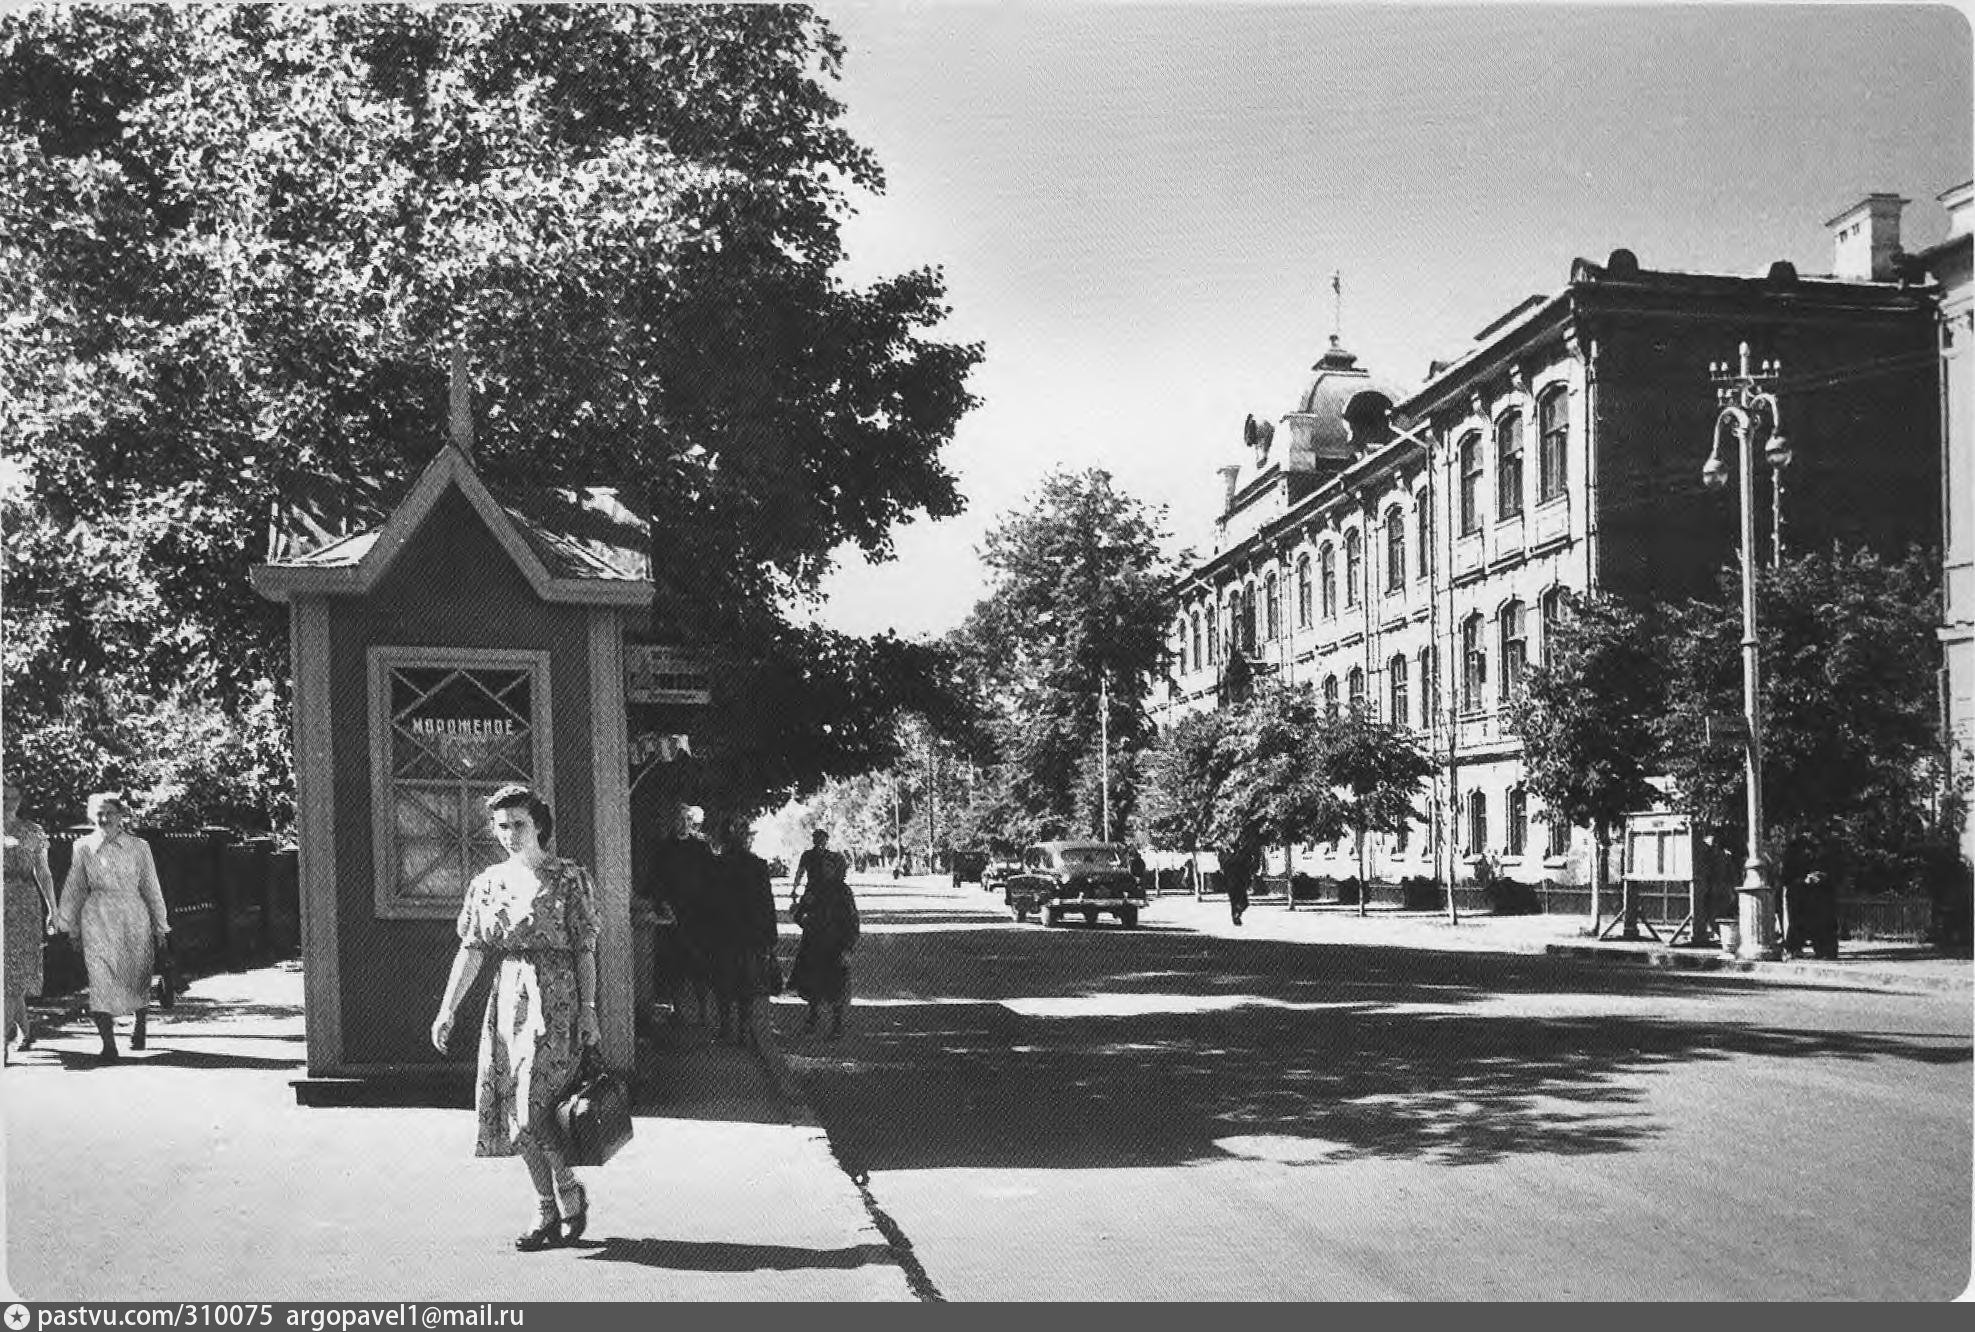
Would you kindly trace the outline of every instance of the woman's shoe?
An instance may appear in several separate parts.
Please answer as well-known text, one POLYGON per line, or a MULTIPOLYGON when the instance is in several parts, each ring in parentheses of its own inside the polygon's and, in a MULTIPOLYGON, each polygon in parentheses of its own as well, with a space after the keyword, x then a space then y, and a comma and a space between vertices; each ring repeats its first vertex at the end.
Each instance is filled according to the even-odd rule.
POLYGON ((556 1246, 561 1242, 562 1222, 559 1216, 552 1214, 534 1229, 515 1238, 514 1246, 518 1251, 527 1252, 541 1251, 556 1246))
POLYGON ((560 1243, 567 1245, 575 1244, 582 1237, 587 1225, 588 1208, 587 1189, 579 1189, 582 1206, 573 1214, 561 1218, 560 1243))
POLYGON ((16 1048, 21 1051, 25 1051, 31 1048, 35 1039, 35 1032, 32 1021, 21 1024, 20 1035, 16 1048))

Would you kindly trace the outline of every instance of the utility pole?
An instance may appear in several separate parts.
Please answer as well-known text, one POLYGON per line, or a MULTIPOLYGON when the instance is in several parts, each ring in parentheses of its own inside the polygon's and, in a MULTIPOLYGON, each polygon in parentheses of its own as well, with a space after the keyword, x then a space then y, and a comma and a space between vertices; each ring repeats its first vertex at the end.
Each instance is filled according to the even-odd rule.
POLYGON ((1102 841, 1110 842, 1110 814, 1108 764, 1108 678, 1100 665, 1100 775, 1102 822, 1102 841))

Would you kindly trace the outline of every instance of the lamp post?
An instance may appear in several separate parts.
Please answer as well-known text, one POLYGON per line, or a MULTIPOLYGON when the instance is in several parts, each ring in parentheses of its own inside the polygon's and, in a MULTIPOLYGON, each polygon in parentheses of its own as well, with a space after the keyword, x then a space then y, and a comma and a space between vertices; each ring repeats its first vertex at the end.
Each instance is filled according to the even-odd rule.
POLYGON ((1739 365, 1733 372, 1725 362, 1709 366, 1720 404, 1710 453, 1702 472, 1703 482, 1714 489, 1726 485, 1728 472, 1720 457, 1724 435, 1732 435, 1738 454, 1740 509, 1739 555, 1741 567, 1744 632, 1742 641, 1747 843, 1743 880, 1739 888, 1739 958, 1771 960, 1780 957, 1769 868, 1763 857, 1761 794, 1762 747, 1759 708, 1760 665, 1755 581, 1758 556, 1755 532, 1754 452, 1759 439, 1765 442, 1765 457, 1779 470, 1791 457, 1782 431, 1776 398, 1762 386, 1774 382, 1781 366, 1772 359, 1752 367, 1747 342, 1739 346, 1739 365))

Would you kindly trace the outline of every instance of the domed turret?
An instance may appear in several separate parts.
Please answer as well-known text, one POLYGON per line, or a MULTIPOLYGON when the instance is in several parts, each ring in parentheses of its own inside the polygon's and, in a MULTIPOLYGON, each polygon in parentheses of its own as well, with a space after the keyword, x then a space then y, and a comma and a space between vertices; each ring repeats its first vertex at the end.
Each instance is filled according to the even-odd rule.
POLYGON ((1373 377, 1359 365, 1355 355, 1343 347, 1337 335, 1331 335, 1329 347, 1312 368, 1314 375, 1296 410, 1283 417, 1289 437, 1283 464, 1286 471, 1335 471, 1366 450, 1388 442, 1392 434, 1390 415, 1394 402, 1401 396, 1394 387, 1373 377))

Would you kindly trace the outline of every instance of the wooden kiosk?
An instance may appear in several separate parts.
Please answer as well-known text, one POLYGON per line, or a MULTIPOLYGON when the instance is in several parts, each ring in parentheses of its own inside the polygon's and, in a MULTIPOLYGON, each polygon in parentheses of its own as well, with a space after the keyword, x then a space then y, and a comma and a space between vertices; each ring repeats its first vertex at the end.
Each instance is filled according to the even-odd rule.
POLYGON ((599 1011, 608 1061, 621 1070, 634 1062, 630 894, 632 870, 624 655, 627 630, 647 623, 653 596, 646 531, 604 491, 495 497, 459 446, 446 445, 379 527, 285 551, 251 571, 256 590, 289 606, 294 678, 294 733, 308 1073, 296 1092, 305 1103, 338 1100, 340 1087, 470 1081, 483 980, 463 1007, 453 1053, 442 1057, 429 1045, 429 1031, 456 944, 455 923, 467 881, 501 854, 489 831, 483 799, 506 782, 530 782, 551 802, 556 816, 553 850, 592 869, 600 898, 599 1011))

